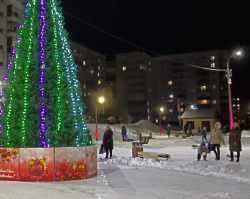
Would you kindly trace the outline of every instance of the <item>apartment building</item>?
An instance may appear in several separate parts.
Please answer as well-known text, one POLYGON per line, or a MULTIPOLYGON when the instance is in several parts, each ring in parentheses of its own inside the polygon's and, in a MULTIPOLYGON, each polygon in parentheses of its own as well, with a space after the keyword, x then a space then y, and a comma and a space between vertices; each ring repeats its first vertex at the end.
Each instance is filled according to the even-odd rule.
POLYGON ((75 63, 77 66, 78 71, 77 72, 77 77, 79 81, 81 88, 81 97, 82 101, 86 104, 86 108, 85 112, 90 118, 95 116, 95 106, 99 104, 97 104, 97 97, 105 94, 106 77, 105 73, 106 63, 106 56, 88 48, 82 45, 72 41, 69 41, 73 55, 75 63))
POLYGON ((10 56, 12 46, 13 46, 17 36, 16 32, 17 24, 22 16, 23 10, 23 6, 24 0, 0 0, 0 83, 4 77, 6 71, 6 67, 8 59, 10 56))
POLYGON ((161 114, 161 120, 166 123, 179 122, 179 118, 186 109, 216 109, 221 114, 221 118, 224 122, 228 120, 228 106, 227 83, 225 76, 225 72, 219 72, 215 70, 209 70, 199 69, 197 66, 205 67, 211 69, 226 69, 226 60, 230 53, 226 51, 213 50, 207 51, 179 54, 155 57, 152 57, 145 53, 136 52, 132 53, 123 53, 116 56, 117 92, 118 96, 122 96, 126 100, 129 112, 135 122, 141 119, 147 119, 157 123, 159 122, 160 107, 164 108, 161 114))

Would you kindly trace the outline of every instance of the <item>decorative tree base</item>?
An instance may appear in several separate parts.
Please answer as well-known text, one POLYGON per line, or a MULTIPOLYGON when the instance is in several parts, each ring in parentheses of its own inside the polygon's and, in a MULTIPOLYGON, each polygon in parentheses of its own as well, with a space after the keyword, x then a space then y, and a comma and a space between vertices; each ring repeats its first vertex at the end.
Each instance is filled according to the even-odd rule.
POLYGON ((72 147, 50 148, 0 148, 0 180, 13 181, 56 181, 79 180, 93 177, 97 175, 97 146, 87 146, 85 147, 72 147))

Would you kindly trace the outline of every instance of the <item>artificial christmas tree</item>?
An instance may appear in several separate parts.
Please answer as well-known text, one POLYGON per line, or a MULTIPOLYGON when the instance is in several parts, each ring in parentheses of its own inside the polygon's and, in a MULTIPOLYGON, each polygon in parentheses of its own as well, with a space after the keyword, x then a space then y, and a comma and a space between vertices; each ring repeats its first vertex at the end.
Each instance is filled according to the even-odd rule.
POLYGON ((12 51, 12 55, 7 67, 6 76, 4 80, 4 87, 1 93, 1 98, 3 103, 0 107, 0 115, 1 119, 0 130, 0 142, 2 146, 7 148, 32 147, 88 146, 92 145, 92 139, 89 132, 85 124, 84 113, 85 105, 80 99, 80 91, 76 74, 77 71, 68 42, 67 33, 64 28, 62 12, 58 0, 31 0, 25 3, 25 10, 20 24, 17 30, 18 36, 12 51))

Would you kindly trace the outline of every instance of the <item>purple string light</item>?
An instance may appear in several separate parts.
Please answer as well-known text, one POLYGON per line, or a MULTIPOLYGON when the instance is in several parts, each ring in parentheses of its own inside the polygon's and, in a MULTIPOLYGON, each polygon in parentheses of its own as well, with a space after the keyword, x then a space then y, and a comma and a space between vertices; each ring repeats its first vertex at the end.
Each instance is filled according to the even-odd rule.
POLYGON ((47 144, 47 140, 45 136, 45 113, 44 94, 44 89, 43 87, 44 83, 45 65, 45 60, 44 62, 45 56, 44 46, 45 40, 45 30, 46 26, 45 17, 45 7, 44 0, 40 0, 41 9, 40 14, 39 20, 40 22, 40 43, 39 41, 40 47, 40 65, 41 63, 40 76, 39 84, 40 98, 41 107, 40 116, 40 133, 39 137, 43 147, 48 147, 47 144))

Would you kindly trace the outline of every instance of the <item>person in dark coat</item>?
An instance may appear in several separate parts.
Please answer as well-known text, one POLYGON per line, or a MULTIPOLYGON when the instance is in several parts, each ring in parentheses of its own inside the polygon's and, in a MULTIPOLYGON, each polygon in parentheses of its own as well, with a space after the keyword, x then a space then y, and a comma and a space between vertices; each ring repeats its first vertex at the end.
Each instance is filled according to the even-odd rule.
POLYGON ((207 131, 206 127, 203 127, 202 132, 202 142, 203 140, 203 139, 207 140, 206 135, 207 131))
POLYGON ((188 130, 187 137, 194 136, 192 132, 192 127, 190 123, 188 126, 188 130))
POLYGON ((240 155, 240 151, 242 151, 241 138, 241 130, 239 126, 239 122, 238 124, 237 122, 233 124, 233 128, 230 132, 229 137, 229 150, 231 154, 230 153, 231 157, 230 163, 231 162, 235 161, 234 160, 234 155, 233 153, 234 151, 237 152, 237 158, 236 162, 239 162, 240 155))
POLYGON ((171 129, 171 125, 169 123, 167 127, 167 131, 168 139, 170 137, 171 129))
POLYGON ((185 133, 186 134, 187 134, 188 126, 187 122, 184 126, 183 130, 185 133))
POLYGON ((106 131, 104 132, 103 139, 103 145, 106 152, 106 157, 107 159, 110 151, 110 158, 112 158, 113 142, 113 132, 110 127, 109 124, 106 128, 106 131))
POLYGON ((121 136, 122 134, 123 143, 125 141, 124 137, 126 134, 126 129, 125 124, 122 124, 121 131, 121 136))

